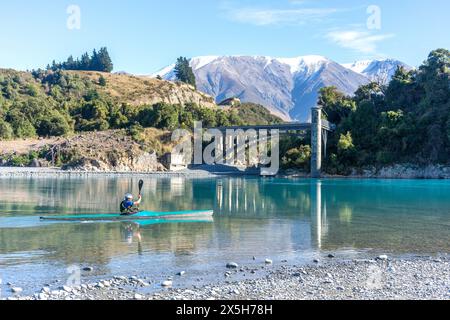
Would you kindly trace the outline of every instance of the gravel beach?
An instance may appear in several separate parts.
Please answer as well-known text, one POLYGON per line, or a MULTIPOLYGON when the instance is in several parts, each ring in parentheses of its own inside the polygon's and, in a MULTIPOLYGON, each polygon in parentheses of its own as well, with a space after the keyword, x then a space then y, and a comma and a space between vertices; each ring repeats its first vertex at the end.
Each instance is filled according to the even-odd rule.
MULTIPOLYGON (((224 276, 227 280, 220 284, 195 286, 180 289, 171 287, 176 285, 178 274, 161 283, 160 290, 151 294, 142 294, 140 289, 150 285, 145 280, 138 277, 121 276, 75 287, 63 286, 56 289, 46 287, 32 296, 20 297, 20 288, 10 289, 17 291, 15 296, 7 299, 40 300, 370 300, 450 300, 450 258, 445 255, 438 257, 425 257, 406 259, 391 259, 386 256, 382 256, 369 260, 335 261, 326 257, 307 266, 274 265, 268 268, 269 260, 257 270, 254 265, 250 267, 230 264, 223 267, 224 276), (261 273, 261 277, 245 280, 245 274, 257 273, 261 273), (244 280, 232 280, 238 276, 243 274, 244 280)), ((189 277, 188 270, 180 276, 189 277)))
POLYGON ((94 177, 143 177, 166 178, 199 178, 199 179, 220 177, 221 176, 243 176, 254 175, 256 172, 242 171, 235 168, 223 167, 219 168, 212 166, 200 166, 199 168, 189 169, 185 169, 178 171, 173 171, 161 172, 157 171, 153 172, 135 172, 127 171, 123 172, 115 171, 91 171, 69 170, 63 170, 59 168, 43 168, 21 167, 0 167, 0 178, 48 178, 71 177, 91 178, 94 177))

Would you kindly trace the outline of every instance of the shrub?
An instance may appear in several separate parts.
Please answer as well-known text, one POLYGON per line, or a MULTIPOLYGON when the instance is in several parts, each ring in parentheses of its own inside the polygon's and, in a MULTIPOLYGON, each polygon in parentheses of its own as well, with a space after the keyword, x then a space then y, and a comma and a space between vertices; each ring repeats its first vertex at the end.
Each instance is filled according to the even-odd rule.
POLYGON ((63 116, 56 112, 50 116, 39 121, 38 124, 37 132, 39 136, 62 136, 70 132, 71 129, 67 121, 63 116))
POLYGON ((13 130, 13 129, 10 124, 2 119, 0 119, 0 139, 3 140, 7 140, 13 138, 14 133, 13 130))

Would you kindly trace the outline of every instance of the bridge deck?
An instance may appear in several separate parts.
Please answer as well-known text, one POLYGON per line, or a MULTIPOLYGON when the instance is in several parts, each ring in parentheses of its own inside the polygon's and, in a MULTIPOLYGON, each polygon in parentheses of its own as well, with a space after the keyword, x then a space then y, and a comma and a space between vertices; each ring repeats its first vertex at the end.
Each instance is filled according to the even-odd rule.
MULTIPOLYGON (((303 131, 311 129, 311 123, 291 122, 293 123, 287 123, 268 125, 232 126, 228 127, 224 127, 214 128, 221 131, 232 130, 251 130, 249 129, 258 130, 270 130, 291 131, 303 131)), ((329 131, 335 131, 335 125, 330 123, 326 120, 322 120, 322 129, 329 131)))

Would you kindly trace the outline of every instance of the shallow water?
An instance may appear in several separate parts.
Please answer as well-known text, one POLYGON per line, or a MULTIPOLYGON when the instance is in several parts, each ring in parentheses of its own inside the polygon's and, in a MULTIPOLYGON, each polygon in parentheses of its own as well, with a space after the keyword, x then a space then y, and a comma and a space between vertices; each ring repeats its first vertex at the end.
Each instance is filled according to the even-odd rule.
POLYGON ((31 293, 59 278, 63 284, 69 277, 67 268, 71 266, 93 266, 95 271, 91 274, 82 273, 83 282, 115 275, 145 275, 157 281, 182 270, 188 270, 192 283, 205 276, 205 271, 216 270, 223 272, 223 266, 228 262, 251 263, 253 256, 257 257, 256 264, 270 257, 275 263, 285 260, 294 263, 303 263, 331 251, 344 259, 383 253, 395 255, 450 253, 450 181, 426 180, 319 180, 285 179, 229 178, 193 180, 180 178, 164 179, 149 178, 145 180, 142 209, 153 211, 169 211, 214 209, 214 222, 163 223, 159 224, 115 222, 76 223, 42 222, 38 218, 43 215, 109 213, 116 212, 121 195, 137 188, 137 178, 29 178, 0 179, 0 276, 3 295, 8 295, 7 281, 24 288, 31 293))

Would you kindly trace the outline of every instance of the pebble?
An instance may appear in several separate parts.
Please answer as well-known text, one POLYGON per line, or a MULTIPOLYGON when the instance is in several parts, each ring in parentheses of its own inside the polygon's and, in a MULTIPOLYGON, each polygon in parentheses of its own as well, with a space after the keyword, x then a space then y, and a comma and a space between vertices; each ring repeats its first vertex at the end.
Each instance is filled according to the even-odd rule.
POLYGON ((12 287, 11 290, 13 293, 18 294, 22 293, 23 291, 23 289, 19 287, 12 287))
POLYGON ((269 259, 266 259, 265 262, 265 264, 273 264, 273 261, 269 259))
POLYGON ((48 287, 44 287, 41 289, 41 293, 48 294, 52 293, 51 292, 50 288, 48 287))
POLYGON ((329 253, 328 258, 335 258, 335 255, 331 254, 330 255, 329 253))
POLYGON ((38 299, 41 300, 46 300, 48 299, 48 295, 44 293, 40 293, 38 296, 38 299))
POLYGON ((71 293, 73 291, 71 287, 67 286, 62 286, 60 289, 66 292, 71 293))
POLYGON ((381 255, 377 257, 376 260, 379 260, 384 261, 388 260, 388 256, 386 255, 381 255))
POLYGON ((93 267, 86 267, 82 269, 84 270, 82 271, 91 272, 94 270, 93 267))
POLYGON ((173 282, 168 280, 161 283, 163 284, 160 284, 164 287, 171 287, 173 284, 173 282))
POLYGON ((183 276, 187 273, 184 271, 179 272, 177 275, 179 276, 183 276))
POLYGON ((230 269, 236 269, 240 266, 238 264, 234 262, 231 262, 227 264, 226 267, 230 269))
POLYGON ((315 263, 319 263, 319 260, 318 259, 314 259, 313 262, 315 263))
POLYGON ((135 300, 139 300, 143 299, 143 296, 139 294, 135 294, 134 297, 135 300))

